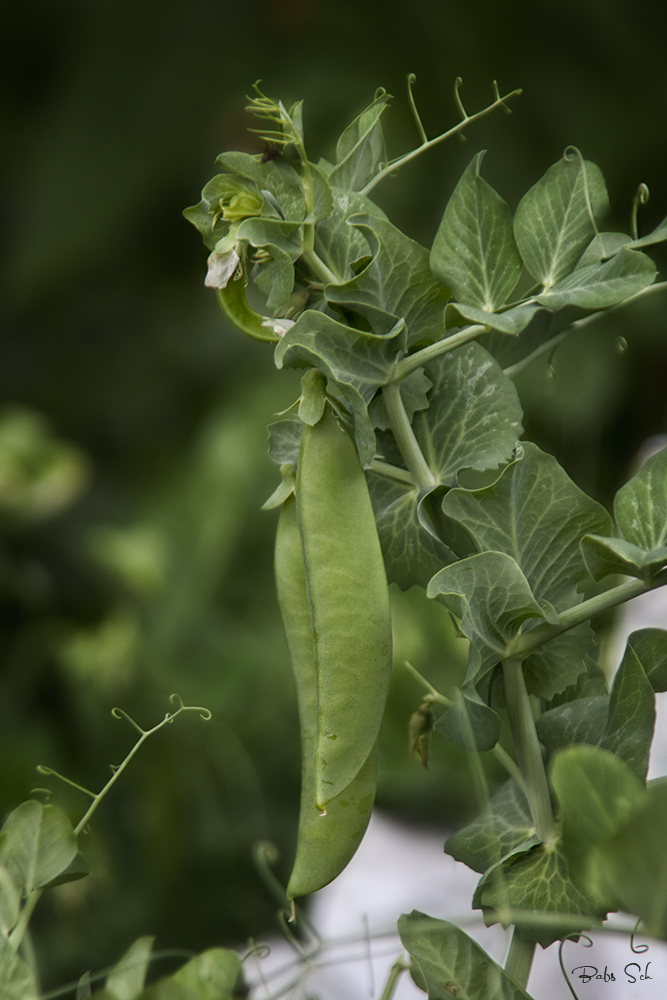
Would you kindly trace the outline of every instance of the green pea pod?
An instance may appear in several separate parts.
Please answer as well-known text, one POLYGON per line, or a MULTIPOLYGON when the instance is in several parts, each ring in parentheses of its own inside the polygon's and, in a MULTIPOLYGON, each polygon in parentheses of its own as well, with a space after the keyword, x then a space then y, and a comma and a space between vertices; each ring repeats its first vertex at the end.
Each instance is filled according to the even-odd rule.
POLYGON ((303 429, 297 472, 296 495, 317 672, 318 698, 315 793, 316 806, 321 810, 349 786, 366 762, 377 740, 387 695, 392 661, 391 622, 386 574, 365 477, 354 443, 327 403, 320 421, 303 429))
POLYGON ((273 327, 262 325, 267 321, 265 317, 251 309, 247 302, 243 277, 239 279, 230 279, 225 288, 217 288, 217 296, 221 309, 234 325, 242 331, 255 339, 272 342, 277 342, 280 338, 273 327))
POLYGON ((328 803, 325 814, 320 813, 315 804, 315 764, 317 721, 317 676, 301 542, 294 495, 287 497, 282 509, 276 538, 275 567, 279 602, 289 646, 297 690, 302 746, 302 786, 296 858, 286 892, 290 899, 317 891, 338 876, 354 855, 363 837, 371 815, 376 785, 377 754, 375 749, 348 788, 328 803))

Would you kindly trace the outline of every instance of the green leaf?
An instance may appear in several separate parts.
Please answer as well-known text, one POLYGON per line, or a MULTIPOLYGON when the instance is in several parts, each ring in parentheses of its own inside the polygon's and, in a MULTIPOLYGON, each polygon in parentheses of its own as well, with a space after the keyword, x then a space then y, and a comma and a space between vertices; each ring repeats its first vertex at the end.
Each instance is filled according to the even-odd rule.
POLYGON ((587 309, 600 309, 609 307, 623 301, 653 283, 657 272, 656 266, 650 258, 636 251, 624 248, 608 261, 576 269, 548 290, 537 296, 537 301, 551 310, 563 309, 567 304, 587 309))
POLYGON ((315 222, 322 222, 329 218, 333 210, 333 194, 328 179, 320 169, 315 165, 311 163, 310 168, 313 186, 313 199, 314 203, 313 212, 315 222))
POLYGON ((549 752, 574 744, 590 744, 598 747, 604 737, 609 713, 609 694, 579 698, 545 711, 536 721, 536 727, 539 739, 549 752))
POLYGON ((616 895, 621 909, 641 917, 647 934, 667 939, 667 853, 665 849, 665 830, 667 826, 667 783, 660 781, 649 786, 646 802, 625 825, 620 828, 600 851, 599 865, 609 885, 616 895))
POLYGON ((637 474, 619 490, 615 498, 614 509, 615 517, 620 530, 625 539, 647 552, 667 545, 667 447, 646 461, 637 474))
POLYGON ((526 302, 505 311, 497 313, 491 312, 465 304, 451 303, 446 307, 446 324, 448 328, 467 324, 459 322, 459 318, 472 323, 485 325, 501 333, 515 336, 521 333, 531 322, 537 312, 541 311, 541 306, 535 302, 526 302))
POLYGON ((276 310, 285 305, 293 291, 295 274, 291 256, 277 245, 269 244, 261 247, 264 254, 268 254, 268 259, 263 258, 261 263, 257 263, 253 266, 251 276, 254 281, 260 289, 267 297, 266 304, 269 310, 276 310))
POLYGON ((631 650, 641 663, 645 673, 653 689, 657 693, 667 691, 667 631, 659 628, 647 628, 635 631, 628 638, 626 651, 631 650))
POLYGON ((173 981, 189 989, 198 1000, 231 1000, 241 971, 241 962, 237 952, 217 947, 206 950, 185 964, 171 977, 173 981))
POLYGON ((116 1000, 137 1000, 142 991, 150 959, 154 936, 144 936, 136 940, 129 948, 107 976, 105 986, 107 992, 116 1000))
MULTIPOLYGON (((562 846, 570 867, 590 893, 603 901, 608 894, 599 864, 599 850, 621 826, 634 816, 643 803, 645 796, 643 784, 623 761, 609 751, 591 746, 572 746, 560 750, 554 757, 550 770, 551 783, 559 802, 562 834, 562 846)), ((607 899, 608 907, 613 908, 613 900, 607 899)))
POLYGON ((535 835, 535 829, 526 796, 513 779, 503 785, 473 822, 446 840, 445 852, 474 870, 483 873, 520 845, 535 835))
MULTIPOLYGON (((459 521, 474 536, 480 549, 508 553, 521 568, 537 602, 547 601, 559 612, 580 603, 581 597, 576 588, 578 582, 587 579, 588 571, 578 543, 581 537, 591 531, 608 531, 611 525, 609 516, 603 508, 584 494, 570 479, 554 458, 527 441, 523 447, 523 455, 508 466, 492 485, 476 490, 452 489, 443 499, 442 508, 445 515, 459 521)), ((596 654, 591 629, 585 625, 558 636, 529 657, 526 663, 526 680, 532 693, 548 699, 576 681, 578 673, 585 668, 585 657, 596 654)))
POLYGON ((78 851, 69 865, 53 879, 48 882, 42 889, 47 890, 53 888, 59 885, 78 880, 90 874, 90 868, 84 856, 78 851))
POLYGON ((431 471, 441 484, 455 486, 458 472, 464 467, 478 470, 491 469, 509 459, 522 432, 520 403, 513 383, 503 373, 496 361, 479 344, 469 343, 436 359, 424 367, 425 374, 433 384, 428 410, 416 413, 413 422, 413 430, 431 471))
POLYGON ((303 229, 300 223, 275 219, 249 218, 240 223, 236 231, 236 240, 246 240, 253 246, 259 248, 266 248, 269 253, 272 247, 277 247, 292 260, 298 258, 303 251, 303 229))
POLYGON ((261 164, 261 157, 237 151, 230 151, 219 155, 216 160, 226 172, 254 181, 260 191, 267 190, 278 204, 283 219, 296 222, 304 221, 306 205, 302 182, 295 168, 281 156, 261 164))
POLYGON ((479 174, 484 151, 475 156, 463 174, 449 201, 433 243, 430 258, 431 269, 444 284, 448 285, 459 302, 491 312, 504 304, 515 286, 521 273, 522 263, 513 234, 510 212, 506 203, 479 174))
POLYGON ((368 254, 368 244, 362 232, 348 223, 348 219, 355 215, 367 215, 386 221, 386 214, 367 197, 355 192, 336 189, 333 192, 333 209, 327 220, 318 222, 315 227, 315 249, 319 256, 342 282, 354 276, 353 264, 368 254))
MULTIPOLYGON (((449 742, 455 742, 470 752, 479 752, 491 750, 497 744, 501 730, 501 723, 499 715, 483 701, 472 684, 468 683, 460 690, 455 690, 452 696, 453 705, 447 708, 435 723, 433 728, 437 731, 449 742)), ((471 646, 471 654, 473 657, 477 650, 471 646)))
POLYGON ((447 996, 461 1000, 530 1000, 529 995, 514 982, 487 954, 479 945, 453 924, 430 917, 414 909, 410 914, 403 914, 398 920, 398 929, 401 941, 411 958, 411 975, 417 986, 428 993, 429 1000, 444 1000, 447 996))
POLYGON ((3 1000, 38 1000, 39 992, 35 975, 26 961, 19 955, 15 951, 5 938, 0 935, 0 995, 3 1000))
POLYGON ((389 582, 396 583, 403 591, 416 584, 425 588, 433 575, 445 564, 454 561, 455 556, 433 529, 428 512, 429 502, 429 491, 420 492, 414 487, 374 472, 368 472, 367 479, 389 582))
POLYGON ((0 864, 0 938, 4 936, 6 938, 18 921, 20 910, 20 895, 9 872, 4 866, 0 864))
POLYGON ((667 240, 667 217, 650 233, 643 237, 626 244, 633 249, 654 244, 667 240))
POLYGON ((400 319, 405 319, 407 345, 437 341, 444 331, 444 307, 451 296, 449 290, 434 278, 428 265, 428 251, 406 236, 387 220, 368 214, 348 216, 348 224, 361 232, 366 240, 372 256, 371 261, 354 277, 342 284, 330 284, 325 287, 325 296, 331 304, 348 308, 366 318, 376 333, 383 334, 400 319))
MULTIPOLYGON (((477 341, 497 359, 502 368, 506 368, 517 363, 530 355, 554 335, 559 330, 554 328, 561 320, 560 314, 555 314, 544 308, 540 307, 533 313, 529 323, 517 336, 508 336, 502 331, 493 330, 489 333, 482 335, 477 341)), ((517 311, 526 309, 528 304, 515 307, 517 311)), ((501 318, 507 314, 500 313, 501 318)), ((515 311, 507 310, 508 314, 515 311)))
POLYGON ((648 579, 667 562, 667 548, 660 548, 647 553, 639 547, 622 539, 604 537, 597 535, 586 535, 581 542, 582 552, 590 573, 596 581, 610 575, 623 574, 648 579))
MULTIPOLYGON (((507 909, 540 915, 546 913, 591 917, 588 927, 608 912, 594 896, 573 880, 566 858, 559 844, 550 845, 538 844, 527 851, 513 854, 509 859, 484 876, 474 898, 474 905, 482 907, 486 924, 494 923, 503 917, 503 912, 507 909)), ((512 913, 512 921, 521 931, 522 937, 536 941, 546 948, 554 941, 568 935, 572 928, 564 921, 562 927, 545 925, 512 913)))
POLYGON ((608 720, 601 746, 614 753, 624 761, 641 781, 645 781, 648 769, 650 748, 655 727, 655 696, 640 659, 632 645, 628 643, 620 666, 615 677, 610 696, 608 720))
POLYGON ((272 461, 279 466, 290 463, 296 467, 298 461, 303 424, 299 419, 285 418, 268 425, 269 443, 269 455, 272 461))
POLYGON ((570 272, 596 232, 595 224, 608 212, 608 196, 602 172, 593 162, 583 160, 579 155, 568 155, 566 150, 564 157, 548 169, 546 173, 522 198, 515 213, 514 230, 519 250, 529 272, 548 289, 570 272))
POLYGON ((595 264, 599 264, 612 257, 624 247, 629 245, 629 238, 627 234, 611 232, 603 232, 595 235, 578 261, 575 270, 595 264))
POLYGON ((360 191, 377 172, 381 163, 386 161, 385 145, 380 118, 392 97, 381 88, 373 102, 344 130, 337 143, 337 163, 328 178, 330 185, 356 191, 360 191))
POLYGON ((519 632, 523 623, 530 618, 544 619, 544 613, 534 596, 527 580, 517 563, 511 556, 501 552, 485 551, 440 570, 428 584, 427 595, 440 601, 460 620, 463 633, 476 645, 492 651, 496 663, 505 657, 509 643, 519 632))
POLYGON ((71 823, 63 811, 52 805, 46 805, 31 799, 22 803, 8 816, 0 833, 0 864, 4 864, 21 896, 27 896, 35 889, 44 887, 67 869, 77 853, 77 843, 71 823))
MULTIPOLYGON (((424 369, 420 368, 414 371, 401 382, 399 388, 402 402, 409 420, 411 423, 415 413, 429 408, 428 392, 433 388, 433 383, 425 376, 424 369)), ((381 430, 389 430, 390 424, 383 396, 380 394, 373 399, 370 405, 369 410, 373 426, 381 430)))

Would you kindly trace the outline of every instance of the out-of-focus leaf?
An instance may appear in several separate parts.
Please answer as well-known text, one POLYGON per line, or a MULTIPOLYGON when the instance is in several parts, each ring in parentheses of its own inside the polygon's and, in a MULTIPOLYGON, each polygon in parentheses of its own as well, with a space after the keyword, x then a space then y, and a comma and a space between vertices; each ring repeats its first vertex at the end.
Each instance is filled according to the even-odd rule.
POLYGON ((52 805, 44 805, 36 800, 30 799, 22 803, 7 817, 0 833, 0 864, 4 865, 21 895, 26 897, 35 889, 42 888, 66 870, 76 855, 77 843, 71 823, 63 811, 52 805))

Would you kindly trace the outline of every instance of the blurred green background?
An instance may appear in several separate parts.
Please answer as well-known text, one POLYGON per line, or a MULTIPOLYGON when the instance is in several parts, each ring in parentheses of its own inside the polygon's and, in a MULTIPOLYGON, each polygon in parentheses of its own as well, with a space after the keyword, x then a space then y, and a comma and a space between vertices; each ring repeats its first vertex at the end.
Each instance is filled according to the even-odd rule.
MULTIPOLYGON (((278 481, 267 455, 266 424, 298 394, 296 373, 274 371, 270 349, 228 329, 204 280, 206 251, 180 211, 196 201, 223 149, 261 149, 247 132, 244 95, 259 77, 266 92, 287 102, 303 98, 309 155, 332 157, 337 135, 382 85, 397 97, 384 120, 391 156, 412 147, 416 138, 405 99, 405 74, 417 73, 416 98, 430 135, 455 123, 452 81, 463 76, 463 99, 471 112, 488 102, 494 77, 503 92, 523 86, 510 117, 498 113, 468 130, 468 142, 442 146, 375 190, 382 207, 413 237, 429 246, 452 187, 473 153, 487 147, 484 174, 512 206, 571 143, 604 169, 613 206, 609 227, 627 229, 631 200, 640 181, 653 192, 639 222, 646 233, 667 214, 667 100, 664 5, 606 0, 562 0, 558 5, 422 0, 257 0, 254 4, 212 0, 36 0, 0 11, 1 240, 0 291, 0 814, 17 805, 37 783, 35 764, 46 763, 97 790, 132 743, 132 732, 108 713, 118 703, 147 728, 162 718, 172 691, 213 710, 214 722, 184 717, 151 740, 97 815, 85 846, 94 874, 45 896, 33 923, 46 988, 114 961, 138 934, 157 933, 159 948, 234 944, 274 928, 274 903, 251 865, 252 844, 267 837, 281 848, 283 878, 293 853, 299 783, 297 714, 272 581, 272 540, 277 514, 259 509, 278 481)), ((600 322, 519 376, 528 434, 558 457, 581 486, 606 503, 624 479, 632 456, 645 436, 667 430, 667 302, 660 294, 600 322)), ((379 805, 404 817, 451 827, 470 813, 469 777, 458 753, 438 739, 428 773, 407 757, 407 722, 421 695, 416 685, 397 669, 383 739, 379 805)), ((418 593, 394 594, 398 664, 406 657, 445 689, 462 667, 448 621, 418 593)), ((56 798, 77 818, 84 803, 62 788, 56 798)), ((664 275, 667 258, 662 248, 654 254, 664 275)))

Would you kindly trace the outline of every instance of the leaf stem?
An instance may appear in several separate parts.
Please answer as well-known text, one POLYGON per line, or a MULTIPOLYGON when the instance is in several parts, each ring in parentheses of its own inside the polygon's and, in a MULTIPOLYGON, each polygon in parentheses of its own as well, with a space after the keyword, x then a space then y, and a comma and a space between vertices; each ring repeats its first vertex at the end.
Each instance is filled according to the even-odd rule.
POLYGON ((18 920, 10 934, 8 940, 13 950, 17 951, 25 934, 34 909, 42 894, 43 889, 37 888, 30 892, 22 909, 18 920))
POLYGON ((412 476, 409 471, 374 458, 370 464, 370 470, 391 479, 405 483, 411 486, 415 485, 412 476))
POLYGON ((506 973, 511 977, 518 986, 525 990, 530 974, 536 946, 536 942, 527 941, 522 938, 516 926, 513 931, 511 942, 504 968, 506 973))
POLYGON ((394 963, 391 968, 382 993, 380 1000, 392 1000, 400 977, 410 967, 404 962, 402 957, 399 957, 394 963))
POLYGON ((650 285, 619 303, 604 310, 600 310, 574 322, 553 337, 536 348, 527 357, 504 369, 504 374, 511 378, 515 376, 535 359, 544 353, 552 350, 563 340, 574 332, 603 317, 607 316, 649 294, 659 291, 667 290, 667 281, 650 285))
POLYGON ((303 260, 324 284, 339 284, 341 279, 331 270, 319 256, 313 248, 303 250, 300 260, 303 260))
POLYGON ((521 89, 515 90, 503 97, 499 96, 496 88, 497 97, 493 102, 479 112, 469 115, 464 112, 464 116, 458 124, 433 139, 424 141, 412 151, 390 162, 371 179, 360 192, 366 196, 383 178, 417 157, 427 150, 461 132, 468 125, 484 117, 498 107, 503 106, 507 100, 522 93, 521 89))
POLYGON ((468 342, 477 338, 488 331, 488 325, 474 325, 463 329, 448 337, 424 348, 398 361, 394 366, 391 381, 387 385, 400 382, 417 369, 438 357, 452 351, 468 342))
POLYGON ((595 596, 561 613, 559 624, 545 623, 520 634, 507 645, 510 657, 524 659, 545 643, 559 635, 596 616, 651 590, 667 584, 667 571, 662 571, 649 583, 636 579, 629 580, 601 594, 595 596))
POLYGON ((552 844, 555 838, 555 823, 547 779, 523 672, 522 658, 510 657, 502 662, 508 714, 519 767, 523 776, 525 789, 537 835, 543 843, 552 844))
POLYGON ((420 489, 433 489, 439 482, 431 471, 420 448, 407 415, 400 392, 400 384, 395 381, 383 387, 382 392, 391 427, 402 455, 407 465, 416 486, 420 489))

